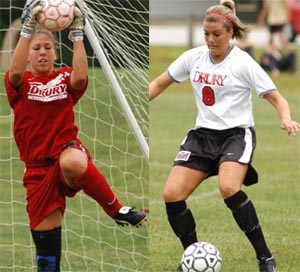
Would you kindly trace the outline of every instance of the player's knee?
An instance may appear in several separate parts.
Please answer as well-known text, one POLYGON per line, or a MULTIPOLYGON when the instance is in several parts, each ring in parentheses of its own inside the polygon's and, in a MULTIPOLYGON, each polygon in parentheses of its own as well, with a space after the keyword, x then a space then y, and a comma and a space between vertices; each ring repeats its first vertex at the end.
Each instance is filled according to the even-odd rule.
POLYGON ((223 185, 219 184, 219 189, 221 194, 223 198, 224 199, 228 198, 236 194, 240 189, 239 187, 236 188, 230 184, 225 184, 223 185))
POLYGON ((62 171, 65 176, 71 176, 74 178, 80 176, 86 171, 88 162, 85 154, 75 149, 69 149, 67 150, 66 150, 61 154, 59 164, 60 162, 60 167, 62 171))
POLYGON ((165 203, 178 201, 179 200, 186 199, 186 193, 182 190, 177 190, 179 189, 172 185, 166 185, 163 192, 163 198, 165 202, 165 203))
POLYGON ((173 195, 171 194, 173 193, 169 192, 171 191, 165 188, 163 192, 163 198, 165 202, 171 202, 172 200, 173 195))

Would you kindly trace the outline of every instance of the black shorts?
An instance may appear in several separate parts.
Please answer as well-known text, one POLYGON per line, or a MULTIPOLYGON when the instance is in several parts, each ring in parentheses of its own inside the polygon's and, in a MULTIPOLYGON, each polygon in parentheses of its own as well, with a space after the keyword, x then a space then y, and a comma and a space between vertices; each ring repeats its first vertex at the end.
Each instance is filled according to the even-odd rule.
POLYGON ((269 25, 269 29, 270 33, 281 32, 283 31, 284 27, 284 25, 282 24, 278 25, 269 25))
POLYGON ((214 130, 203 128, 199 128, 190 130, 181 145, 173 165, 179 165, 199 170, 203 172, 209 173, 209 176, 217 175, 219 166, 222 162, 231 161, 249 165, 248 173, 247 173, 244 184, 246 185, 250 185, 257 182, 258 180, 257 174, 255 170, 251 165, 254 150, 256 146, 256 138, 254 128, 236 128, 225 130, 214 130))

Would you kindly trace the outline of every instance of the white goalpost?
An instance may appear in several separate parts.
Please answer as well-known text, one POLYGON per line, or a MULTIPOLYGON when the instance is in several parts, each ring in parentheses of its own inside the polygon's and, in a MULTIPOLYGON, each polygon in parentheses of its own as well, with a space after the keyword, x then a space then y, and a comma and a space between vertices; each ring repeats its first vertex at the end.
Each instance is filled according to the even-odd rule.
MULTIPOLYGON (((138 124, 134 115, 131 110, 120 85, 116 77, 100 44, 101 39, 97 33, 97 29, 92 27, 92 25, 88 19, 86 22, 85 30, 86 34, 97 57, 104 71, 121 106, 126 116, 127 120, 133 131, 139 144, 146 159, 149 160, 149 148, 145 138, 138 124)), ((92 22, 96 22, 95 26, 99 26, 99 31, 103 30, 101 20, 95 20, 96 16, 89 10, 88 15, 89 13, 92 22)), ((88 6, 81 1, 80 3, 83 9, 86 8, 88 9, 88 6)), ((147 77, 143 78, 145 84, 147 84, 147 77)), ((135 58, 135 53, 131 55, 135 58)), ((114 45, 118 45, 118 41, 117 43, 114 45)), ((130 63, 127 64, 130 65, 130 63)))
POLYGON ((143 152, 145 158, 149 160, 149 148, 144 136, 130 108, 119 84, 103 51, 102 47, 101 47, 93 29, 88 20, 86 23, 85 30, 91 44, 96 54, 98 59, 102 66, 105 73, 111 84, 115 94, 127 118, 127 120, 131 127, 143 152))
MULTIPOLYGON (((89 86, 87 91, 75 107, 76 123, 79 129, 79 137, 90 152, 97 167, 107 178, 113 190, 124 205, 134 206, 138 209, 147 209, 149 205, 148 190, 149 192, 148 169, 149 152, 148 145, 149 134, 148 91, 148 16, 149 12, 148 1, 140 0, 86 0, 80 4, 85 6, 87 21, 85 29, 85 41, 89 64, 89 86)), ((0 271, 36 271, 35 250, 29 229, 26 208, 26 196, 22 181, 24 166, 20 160, 13 136, 13 113, 8 104, 3 81, 4 74, 9 66, 10 59, 18 38, 21 25, 19 19, 25 1, 9 0, 0 2, 0 75, 2 79, 0 85, 0 271)), ((74 198, 67 200, 67 207, 62 228, 62 248, 61 271, 149 271, 149 239, 147 223, 138 228, 120 226, 107 216, 96 202, 81 192, 74 198)), ((57 67, 71 65, 72 45, 67 39, 68 29, 55 34, 59 45, 57 67)))

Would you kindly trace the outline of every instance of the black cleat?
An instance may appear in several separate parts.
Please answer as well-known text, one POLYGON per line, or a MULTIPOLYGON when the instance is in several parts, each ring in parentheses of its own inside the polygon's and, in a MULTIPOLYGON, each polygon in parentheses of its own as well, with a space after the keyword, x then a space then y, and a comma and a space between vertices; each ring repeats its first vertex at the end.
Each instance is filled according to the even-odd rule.
POLYGON ((259 271, 262 272, 276 272, 275 267, 276 269, 276 262, 274 258, 275 257, 271 257, 269 258, 261 259, 259 262, 259 271))
POLYGON ((137 210, 135 210, 131 207, 125 206, 123 206, 119 211, 113 218, 117 224, 124 226, 125 225, 129 225, 129 224, 133 226, 138 227, 145 221, 147 220, 147 217, 145 213, 141 211, 137 210))

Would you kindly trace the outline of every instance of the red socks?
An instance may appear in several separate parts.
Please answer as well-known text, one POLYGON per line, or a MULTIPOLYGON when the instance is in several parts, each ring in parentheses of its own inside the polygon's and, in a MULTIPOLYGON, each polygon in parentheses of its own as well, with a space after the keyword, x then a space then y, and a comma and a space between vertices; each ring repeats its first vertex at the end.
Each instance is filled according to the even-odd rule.
POLYGON ((115 195, 104 177, 91 161, 88 161, 88 165, 86 170, 84 174, 75 180, 75 184, 79 189, 83 189, 84 192, 98 202, 102 207, 107 214, 112 217, 116 215, 122 206, 115 195))

